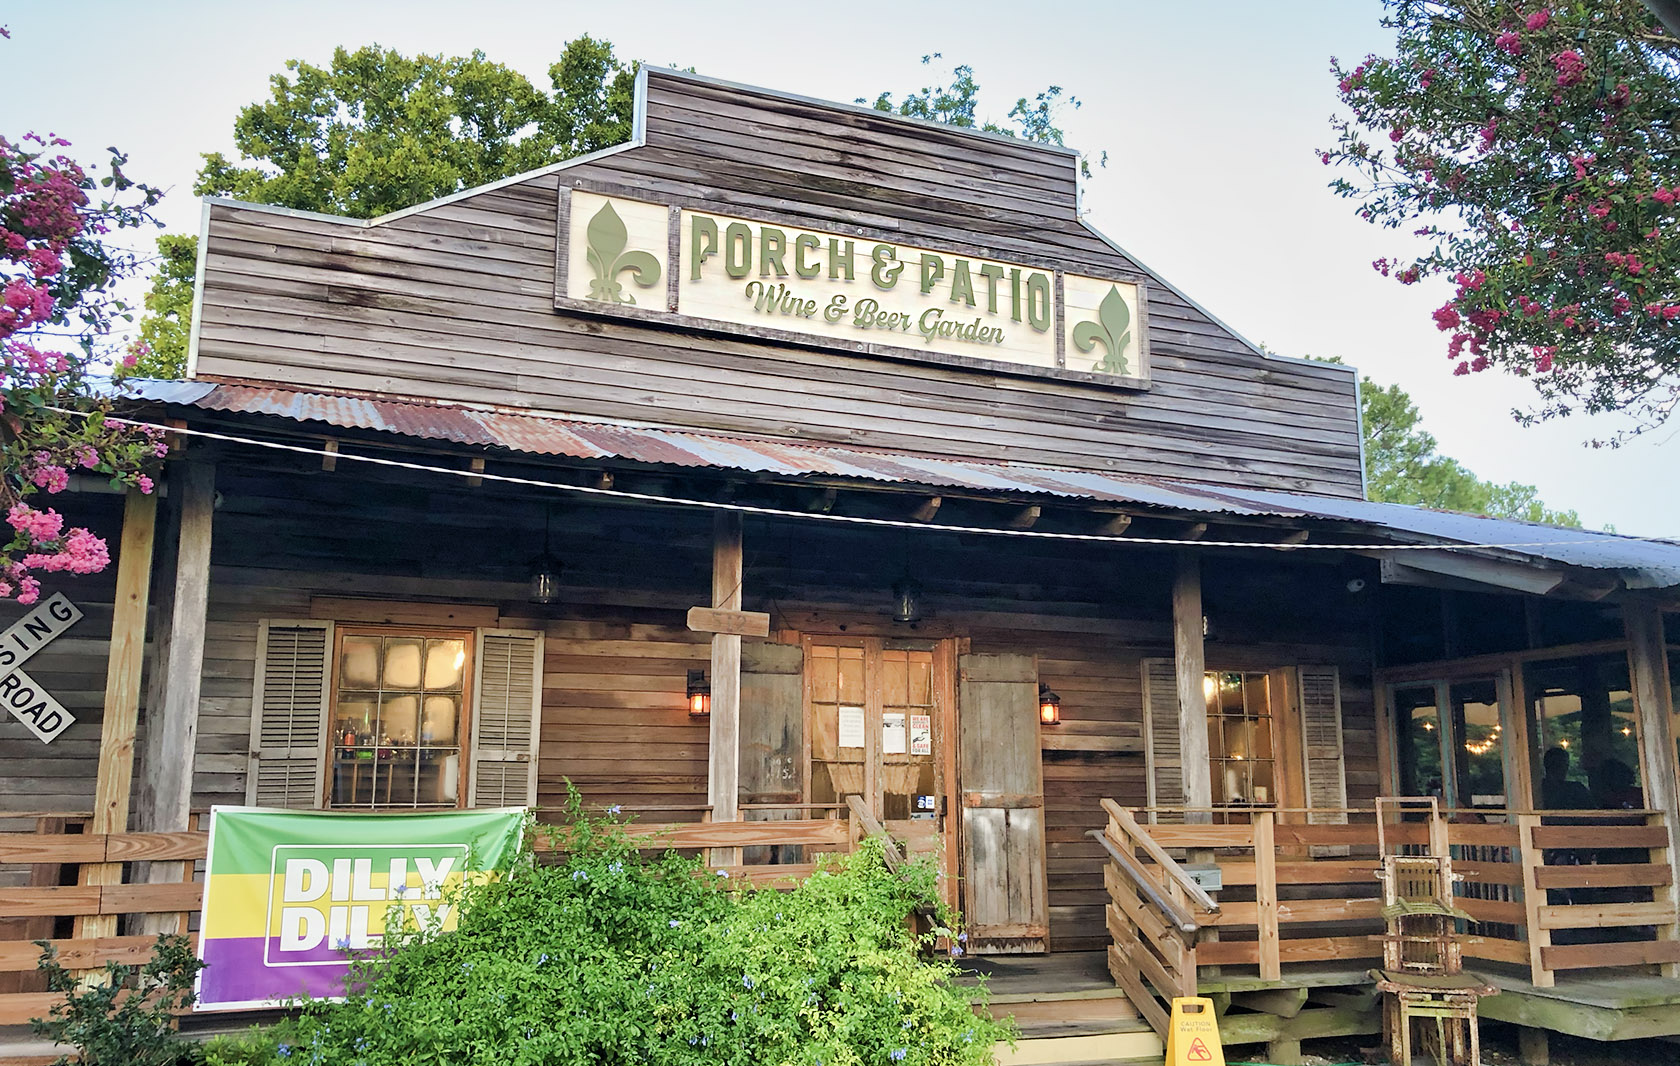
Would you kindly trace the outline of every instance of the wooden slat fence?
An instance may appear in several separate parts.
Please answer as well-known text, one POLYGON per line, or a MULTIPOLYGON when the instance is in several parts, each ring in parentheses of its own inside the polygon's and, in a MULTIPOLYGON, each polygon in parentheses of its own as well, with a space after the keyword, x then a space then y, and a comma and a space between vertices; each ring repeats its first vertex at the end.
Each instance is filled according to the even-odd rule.
MULTIPOLYGON (((75 828, 75 819, 44 817, 36 820, 37 832, 0 832, 0 1026, 21 1025, 48 1012, 60 997, 47 991, 35 969, 41 953, 33 940, 50 940, 67 969, 98 970, 109 961, 133 964, 149 959, 156 935, 75 936, 78 919, 107 915, 120 925, 140 915, 155 915, 154 926, 188 933, 202 904, 203 882, 135 883, 136 863, 153 862, 190 870, 206 856, 206 832, 95 834, 65 831, 75 828), (80 884, 82 870, 105 864, 123 864, 123 884, 80 884)), ((788 887, 812 873, 817 853, 851 851, 860 829, 855 822, 836 818, 812 818, 784 821, 631 823, 627 833, 650 848, 693 849, 706 856, 714 849, 761 848, 778 855, 796 855, 807 861, 717 867, 734 882, 788 887)), ((540 854, 559 850, 547 836, 540 833, 534 844, 540 854)))
MULTIPOLYGON (((1241 824, 1153 823, 1105 799, 1108 823, 1103 836, 1112 858, 1105 873, 1116 980, 1151 1021, 1166 1021, 1161 1000, 1194 992, 1193 967, 1247 967, 1264 980, 1283 980, 1289 967, 1380 959, 1381 920, 1375 811, 1349 810, 1349 824, 1305 824, 1298 811, 1255 811, 1241 824), (1162 934, 1170 928, 1172 907, 1150 906, 1133 865, 1169 895, 1190 854, 1219 865, 1222 883, 1215 908, 1195 910, 1197 934, 1188 944, 1162 934)), ((1473 919, 1464 923, 1461 942, 1464 958, 1525 968, 1534 986, 1551 986, 1561 970, 1659 965, 1670 975, 1680 963, 1680 919, 1662 815, 1655 812, 1478 812, 1444 823, 1456 876, 1456 904, 1473 919)), ((1430 825, 1420 820, 1385 827, 1391 846, 1422 849, 1429 844, 1430 825)))

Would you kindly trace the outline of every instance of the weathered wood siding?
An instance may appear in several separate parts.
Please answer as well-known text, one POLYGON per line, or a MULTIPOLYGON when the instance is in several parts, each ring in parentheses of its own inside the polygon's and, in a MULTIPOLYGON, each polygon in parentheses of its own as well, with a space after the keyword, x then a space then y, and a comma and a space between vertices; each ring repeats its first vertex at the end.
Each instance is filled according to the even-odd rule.
POLYGON ((539 411, 1089 468, 1122 473, 1343 495, 1361 492, 1355 378, 1346 368, 1263 357, 1113 248, 1076 217, 1074 158, 1058 151, 705 82, 657 70, 647 78, 645 144, 370 225, 219 203, 210 208, 196 370, 199 377, 434 400, 506 405, 539 411), (553 310, 557 191, 563 183, 818 229, 836 230, 1001 259, 1053 263, 1070 272, 1148 280, 1152 387, 1144 391, 916 363, 560 313, 553 310))
MULTIPOLYGON (((667 808, 659 820, 697 818, 706 796, 707 726, 686 716, 685 672, 709 664, 709 640, 686 629, 683 614, 710 594, 711 523, 708 514, 573 502, 556 504, 552 548, 566 564, 563 601, 546 609, 525 603, 524 573, 543 539, 543 503, 499 491, 324 473, 287 458, 283 470, 260 470, 248 456, 221 460, 193 805, 244 802, 258 620, 322 617, 540 629, 546 638, 538 803, 558 807, 570 780, 592 803, 667 808)), ((1136 806, 1146 801, 1139 660, 1170 653, 1170 557, 1146 548, 1089 547, 921 531, 910 536, 826 524, 747 519, 745 607, 771 612, 776 630, 963 638, 974 653, 1034 655, 1041 679, 1062 696, 1064 726, 1044 733, 1043 767, 1050 924, 1055 949, 1104 944, 1101 852, 1083 833, 1102 824, 1101 797, 1136 806), (913 629, 888 622, 888 587, 907 565, 925 585, 926 619, 913 629), (1076 734, 1093 741, 1083 750, 1058 740, 1076 734)), ((1366 621, 1337 568, 1291 557, 1207 564, 1207 607, 1221 638, 1208 646, 1210 666, 1263 669, 1309 662, 1340 666, 1351 803, 1368 803, 1377 782, 1366 621)), ((87 809, 92 792, 108 620, 109 575, 61 583, 89 616, 28 668, 83 719, 49 749, 9 719, 0 722, 0 810, 87 809)), ((119 498, 89 497, 96 528, 115 539, 119 498)))
MULTIPOLYGON (((67 526, 84 526, 106 539, 113 561, 105 571, 94 575, 43 574, 43 598, 62 591, 82 610, 84 618, 24 663, 24 671, 76 717, 76 722, 48 746, 8 712, 0 710, 0 811, 90 812, 93 805, 123 508, 121 495, 73 493, 50 499, 31 497, 32 504, 51 506, 65 516, 67 526)), ((29 611, 10 598, 0 600, 0 631, 29 611)))

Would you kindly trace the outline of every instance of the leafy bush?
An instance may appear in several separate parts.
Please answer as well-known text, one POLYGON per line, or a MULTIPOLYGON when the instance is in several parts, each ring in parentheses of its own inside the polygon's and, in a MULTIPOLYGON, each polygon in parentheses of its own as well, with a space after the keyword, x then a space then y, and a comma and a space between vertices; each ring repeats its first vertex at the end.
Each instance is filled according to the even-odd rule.
MULTIPOLYGON (((63 993, 65 998, 46 1019, 34 1019, 31 1024, 35 1034, 77 1048, 83 1066, 186 1066, 204 1061, 200 1046, 179 1037, 174 1029, 175 1012, 192 1005, 194 980, 202 964, 194 955, 189 939, 179 936, 160 936, 151 959, 139 967, 107 962, 103 980, 83 982, 57 962, 56 951, 48 941, 38 941, 44 951, 37 968, 46 975, 49 991, 63 993)), ((73 1061, 68 1056, 58 1059, 59 1066, 73 1061)))
MULTIPOLYGON (((954 965, 926 954, 936 933, 916 935, 905 920, 914 907, 935 897, 932 867, 913 864, 896 874, 887 871, 879 843, 867 842, 851 855, 830 860, 793 892, 736 888, 675 853, 644 859, 616 823, 585 817, 574 795, 567 825, 556 831, 568 852, 560 863, 538 864, 528 852, 501 879, 465 890, 457 931, 413 930, 386 957, 357 964, 345 1003, 306 1003, 294 1034, 275 1041, 276 1056, 291 1063, 424 1066, 466 1063, 548 1064, 627 1063, 757 1066, 979 1066, 991 1062, 993 1042, 1010 1037, 1007 1028, 972 1013, 969 989, 953 986, 954 965)), ((253 1056, 228 1062, 266 1063, 253 1056)))

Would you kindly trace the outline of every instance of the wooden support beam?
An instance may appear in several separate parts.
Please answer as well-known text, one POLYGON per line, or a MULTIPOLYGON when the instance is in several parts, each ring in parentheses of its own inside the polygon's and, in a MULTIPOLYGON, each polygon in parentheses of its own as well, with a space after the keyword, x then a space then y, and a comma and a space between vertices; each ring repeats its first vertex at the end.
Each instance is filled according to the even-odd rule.
POLYGON ((1197 540, 1202 538, 1208 530, 1208 523, 1204 522, 1197 522, 1189 525, 1182 531, 1180 535, 1182 539, 1189 540, 1197 540))
MULTIPOLYGON (((160 633, 154 643, 152 698, 148 699, 146 737, 137 825, 148 831, 179 832, 189 830, 193 770, 201 689, 215 491, 215 468, 211 463, 190 461, 184 464, 174 505, 177 513, 172 590, 168 596, 168 616, 159 620, 160 633)), ((156 862, 148 864, 144 879, 152 883, 190 881, 191 863, 156 862)), ((148 915, 140 931, 151 934, 182 932, 176 915, 148 915)))
POLYGON ((1308 541, 1310 537, 1310 531, 1302 529, 1290 532, 1281 537, 1277 542, 1280 544, 1295 545, 1304 543, 1308 541))
MULTIPOLYGON (((1658 605, 1635 601, 1623 605, 1623 621, 1628 640, 1632 685, 1640 738, 1641 778, 1647 807, 1662 812, 1668 836, 1665 849, 1651 851, 1651 861, 1680 865, 1680 780, 1676 779, 1675 740, 1672 723, 1674 710, 1662 611, 1658 605)), ((1655 889, 1657 899, 1667 902, 1672 910, 1680 907, 1680 878, 1670 877, 1668 885, 1655 889)), ((1659 940, 1680 939, 1680 928, 1671 923, 1657 927, 1659 940)), ((1667 977, 1680 977, 1680 963, 1663 963, 1660 972, 1667 977)))
POLYGON ((912 509, 909 516, 916 521, 926 522, 932 520, 939 510, 943 502, 943 496, 932 496, 925 499, 912 509))
POLYGON ((604 490, 611 490, 614 486, 614 474, 610 471, 600 471, 595 479, 595 487, 604 490))
POLYGON ((1205 661, 1203 639, 1203 614, 1199 557, 1185 550, 1179 554, 1172 598, 1175 671, 1178 702, 1182 773, 1185 806, 1194 809, 1186 814, 1186 822, 1209 822, 1212 801, 1206 695, 1204 689, 1205 661))
MULTIPOLYGON (((713 821, 731 822, 739 819, 739 763, 741 635, 718 633, 712 637, 711 660, 711 703, 709 748, 708 799, 713 821)), ((712 608, 739 613, 742 606, 743 555, 742 546, 742 516, 737 512, 721 512, 715 516, 712 587, 712 608)), ((711 864, 725 866, 740 864, 739 849, 723 848, 712 850, 711 864)))
POLYGON ((1024 507, 1017 511, 1006 523, 1007 528, 1022 530, 1029 529, 1037 522, 1042 513, 1042 506, 1034 504, 1024 507))
POLYGON ((1106 517, 1096 529, 1096 534, 1114 536, 1123 535, 1133 523, 1133 516, 1126 513, 1114 513, 1106 517))
POLYGON ((828 486, 812 496, 805 505, 805 509, 811 512, 825 514, 831 513, 837 500, 838 488, 834 486, 828 486))
MULTIPOLYGON (((133 774, 135 738, 140 698, 149 590, 157 510, 157 497, 131 489, 126 497, 118 560, 94 806, 90 833, 120 833, 127 830, 133 774)), ((78 938, 116 935, 116 915, 96 915, 76 918, 74 936, 78 938)), ((90 887, 121 883, 121 862, 83 866, 79 883, 90 887)))
MULTIPOLYGON (((486 461, 484 457, 475 457, 470 460, 470 468, 474 474, 481 474, 485 471, 486 461)), ((472 476, 465 479, 468 487, 477 488, 482 486, 483 482, 482 477, 472 476)))
POLYGON ((322 471, 327 472, 335 472, 337 467, 337 456, 339 449, 339 443, 335 440, 328 439, 322 447, 326 453, 322 458, 322 471))

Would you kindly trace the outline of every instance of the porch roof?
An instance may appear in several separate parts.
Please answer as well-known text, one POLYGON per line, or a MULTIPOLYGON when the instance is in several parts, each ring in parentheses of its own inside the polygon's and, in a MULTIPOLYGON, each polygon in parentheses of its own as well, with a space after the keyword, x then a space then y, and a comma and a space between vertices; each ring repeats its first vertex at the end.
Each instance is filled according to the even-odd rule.
MULTIPOLYGON (((1477 516, 1416 506, 1268 490, 1232 488, 1017 462, 912 454, 857 445, 744 436, 656 426, 292 390, 273 386, 186 381, 129 380, 123 388, 134 399, 204 411, 263 416, 527 454, 750 472, 792 478, 823 477, 962 490, 1010 497, 1037 496, 1134 505, 1197 514, 1319 520, 1364 527, 1374 537, 1401 543, 1438 544, 1445 554, 1494 556, 1547 568, 1563 566, 1613 572, 1629 590, 1680 587, 1680 543, 1477 516)), ((1423 563, 1434 552, 1409 552, 1405 564, 1423 563)))

